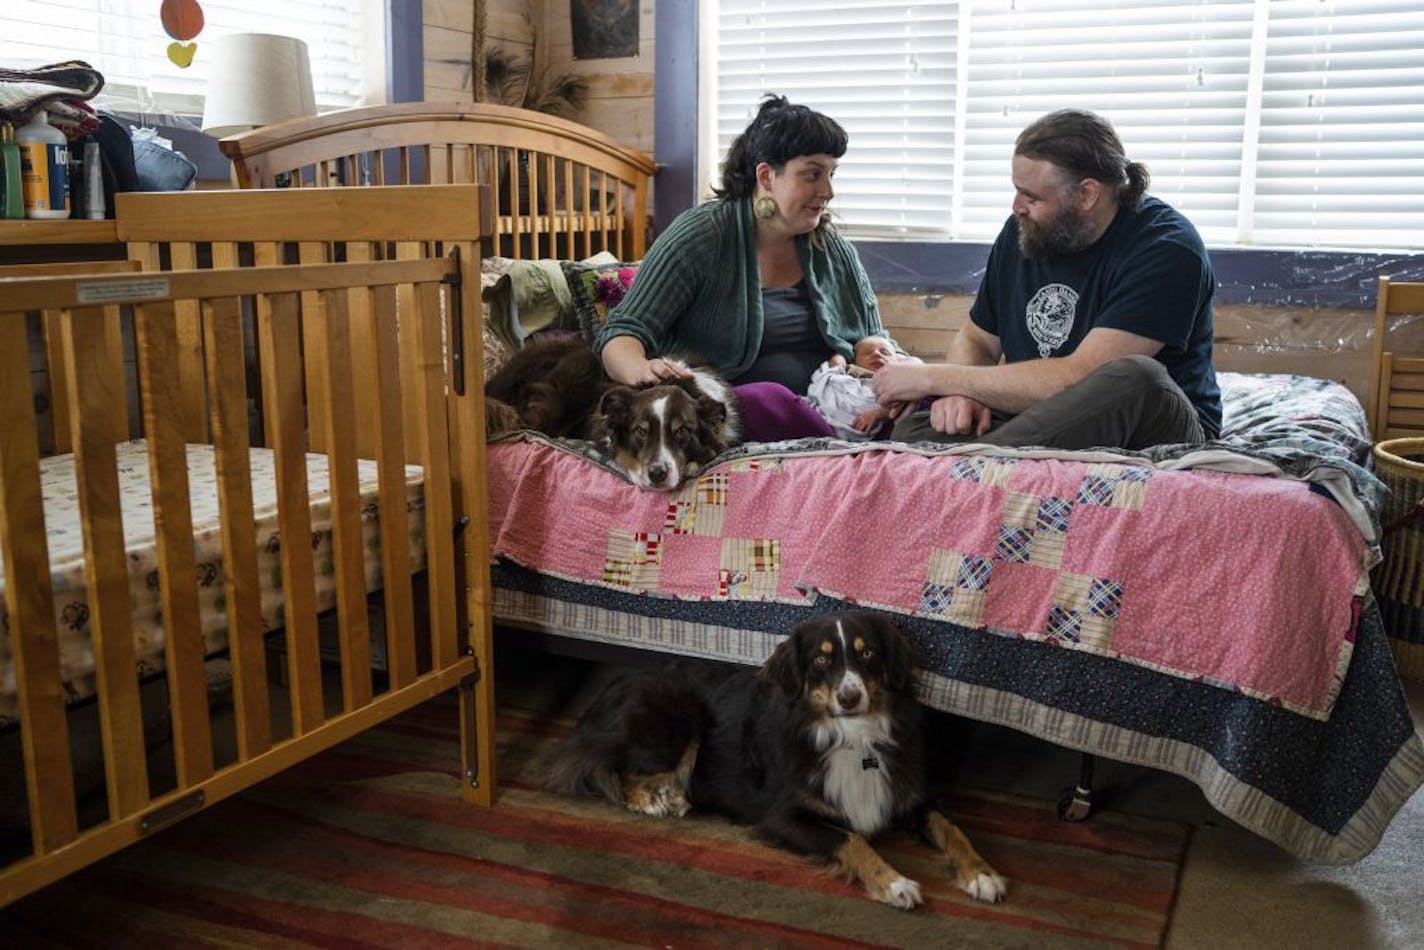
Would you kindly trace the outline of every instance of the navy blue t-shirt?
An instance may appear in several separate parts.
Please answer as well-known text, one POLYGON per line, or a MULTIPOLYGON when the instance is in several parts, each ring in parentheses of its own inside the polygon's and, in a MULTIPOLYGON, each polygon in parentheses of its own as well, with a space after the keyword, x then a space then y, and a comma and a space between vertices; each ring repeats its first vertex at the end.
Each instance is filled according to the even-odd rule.
POLYGON ((1195 406, 1207 438, 1216 438, 1221 429, 1221 398, 1212 361, 1214 275, 1204 245, 1191 222, 1164 202, 1148 195, 1136 209, 1121 209, 1101 239, 1080 253, 1052 258, 1024 258, 1018 246, 1018 222, 1011 216, 995 241, 970 317, 977 326, 997 337, 1008 362, 1071 354, 1091 328, 1104 327, 1130 332, 1164 344, 1156 356, 1195 406))

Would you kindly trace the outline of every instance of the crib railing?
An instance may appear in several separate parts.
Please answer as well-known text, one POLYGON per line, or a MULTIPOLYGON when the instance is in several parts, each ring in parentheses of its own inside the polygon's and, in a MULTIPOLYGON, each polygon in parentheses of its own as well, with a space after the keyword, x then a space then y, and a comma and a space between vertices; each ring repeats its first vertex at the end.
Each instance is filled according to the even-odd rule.
MULTIPOLYGON (((474 313, 474 225, 453 223, 451 207, 412 225, 393 205, 387 188, 358 195, 301 197, 271 192, 143 196, 119 209, 141 222, 169 221, 168 234, 206 245, 218 267, 0 280, 0 556, 25 772, 32 854, 0 870, 0 905, 451 687, 461 686, 467 799, 488 804, 493 794, 492 691, 476 670, 489 670, 488 553, 484 499, 481 358, 454 360, 452 342, 481 340, 462 325, 474 313), (51 381, 61 391, 83 534, 83 570, 90 612, 96 704, 102 745, 104 822, 82 827, 72 767, 26 331, 31 313, 42 312, 54 332, 46 353, 51 381), (114 410, 123 390, 122 350, 111 332, 131 310, 158 566, 175 787, 150 788, 132 613, 130 568, 117 472, 117 443, 131 435, 114 410), (187 446, 209 442, 215 461, 236 751, 230 763, 216 757, 197 588, 187 446), (248 421, 249 355, 243 332, 249 316, 258 342, 266 449, 273 453, 278 532, 280 551, 286 704, 275 704, 260 598, 248 421), (319 643, 307 454, 324 453, 329 472, 340 683, 325 684, 319 643), (362 456, 377 462, 385 664, 373 672, 357 467, 362 456), (409 517, 422 517, 428 597, 416 599, 409 517), (422 466, 424 511, 407 515, 407 463, 422 466), (332 262, 332 234, 378 248, 332 262), (371 414, 358 416, 358 391, 370 394, 371 414), (421 241, 449 223, 447 241, 421 241), (303 217, 321 205, 331 212, 323 221, 303 217)), ((460 202, 478 202, 473 189, 454 189, 460 202)))

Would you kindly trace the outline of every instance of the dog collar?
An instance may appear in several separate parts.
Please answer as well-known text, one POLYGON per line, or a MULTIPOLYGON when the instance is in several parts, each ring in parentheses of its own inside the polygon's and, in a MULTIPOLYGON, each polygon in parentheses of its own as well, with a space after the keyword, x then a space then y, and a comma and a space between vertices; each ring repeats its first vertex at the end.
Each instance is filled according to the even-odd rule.
POLYGON ((862 763, 863 770, 879 769, 880 761, 876 755, 870 754, 863 758, 862 763))

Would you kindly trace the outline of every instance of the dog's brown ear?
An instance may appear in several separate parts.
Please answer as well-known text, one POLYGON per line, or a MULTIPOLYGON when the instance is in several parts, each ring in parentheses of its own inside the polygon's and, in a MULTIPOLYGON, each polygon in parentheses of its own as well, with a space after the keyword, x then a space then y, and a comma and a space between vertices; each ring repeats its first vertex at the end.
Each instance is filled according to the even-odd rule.
POLYGON ((918 651, 901 630, 898 624, 882 614, 867 614, 863 615, 879 629, 883 643, 883 651, 887 684, 893 690, 904 690, 909 688, 914 669, 918 661, 918 651))
POLYGON ((600 399, 597 412, 591 416, 588 422, 589 438, 602 453, 612 454, 616 443, 627 427, 633 390, 622 386, 615 386, 605 391, 600 399))
POLYGON ((759 674, 764 679, 777 687, 789 698, 794 698, 800 695, 803 683, 796 631, 782 640, 764 664, 759 674))
POLYGON ((713 456, 719 454, 727 448, 726 442, 723 436, 723 430, 727 417, 727 408, 724 403, 705 394, 699 394, 697 398, 699 427, 699 440, 710 449, 713 456))

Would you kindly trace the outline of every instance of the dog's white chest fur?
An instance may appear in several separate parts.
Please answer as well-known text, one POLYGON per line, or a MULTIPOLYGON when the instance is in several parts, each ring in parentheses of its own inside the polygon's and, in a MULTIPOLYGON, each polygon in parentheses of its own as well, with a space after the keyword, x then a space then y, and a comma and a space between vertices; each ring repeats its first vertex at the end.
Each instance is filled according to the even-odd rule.
POLYGON ((819 729, 816 736, 817 747, 823 750, 824 778, 822 797, 842 814, 853 829, 864 836, 871 836, 885 829, 892 819, 894 800, 887 762, 875 747, 890 744, 888 721, 882 716, 868 716, 836 719, 819 729))

